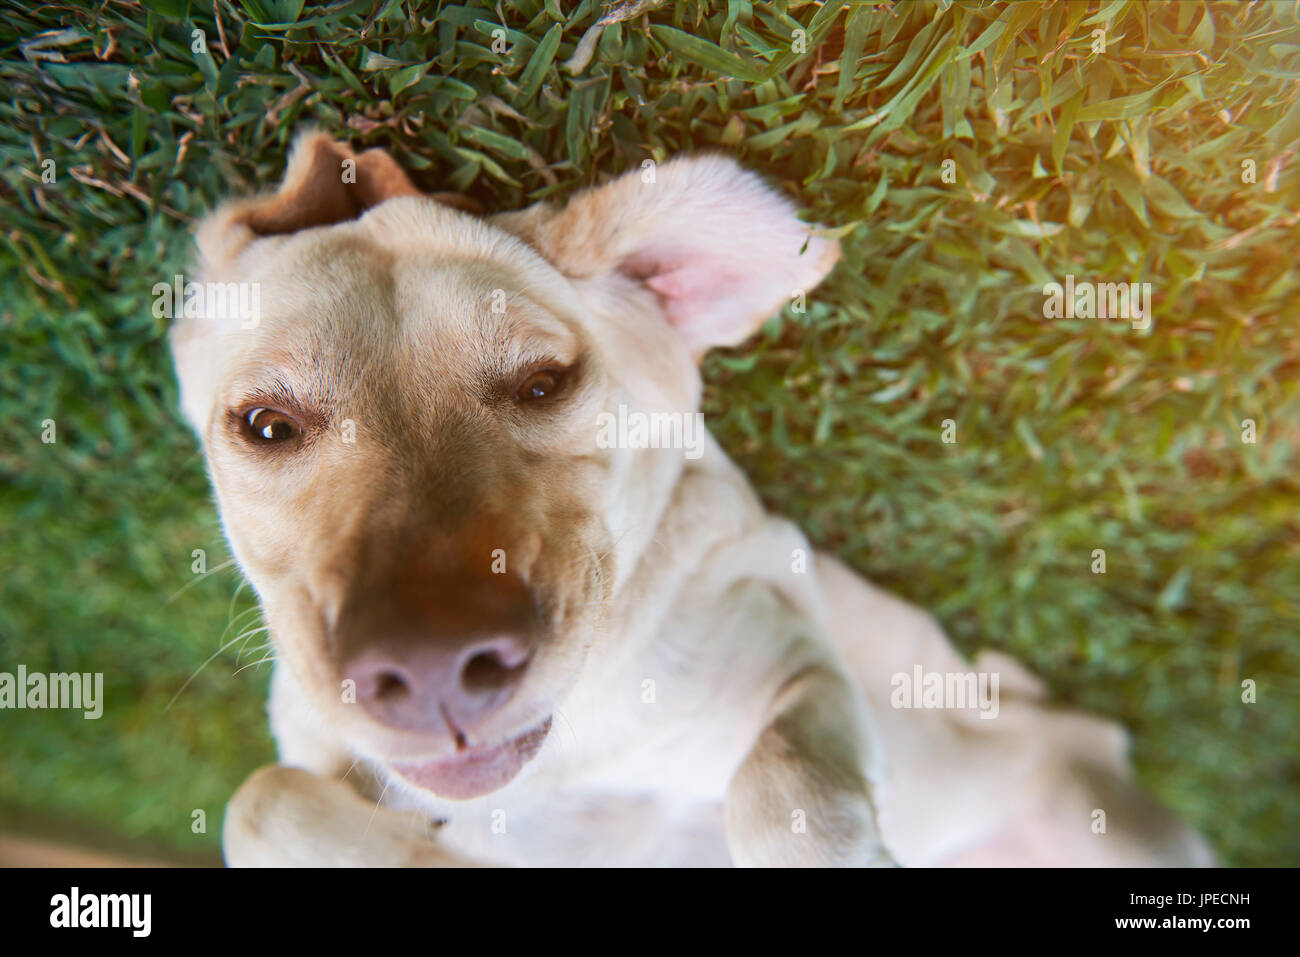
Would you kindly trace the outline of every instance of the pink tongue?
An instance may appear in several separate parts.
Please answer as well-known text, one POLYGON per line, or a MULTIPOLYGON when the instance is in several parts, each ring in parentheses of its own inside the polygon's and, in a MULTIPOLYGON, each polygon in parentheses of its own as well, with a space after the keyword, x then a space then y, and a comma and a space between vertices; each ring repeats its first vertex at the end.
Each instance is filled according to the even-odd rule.
POLYGON ((394 769, 406 780, 439 796, 456 800, 466 800, 495 791, 509 783, 536 753, 549 730, 550 722, 549 718, 542 726, 520 737, 486 749, 473 749, 448 759, 420 764, 394 765, 394 769))

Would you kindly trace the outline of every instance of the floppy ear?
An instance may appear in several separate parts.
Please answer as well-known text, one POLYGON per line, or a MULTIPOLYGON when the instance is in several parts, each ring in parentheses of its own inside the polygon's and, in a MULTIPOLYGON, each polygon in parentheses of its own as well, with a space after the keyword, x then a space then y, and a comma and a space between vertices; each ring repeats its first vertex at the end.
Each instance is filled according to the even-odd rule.
MULTIPOLYGON (((356 155, 346 144, 333 141, 327 134, 309 130, 298 135, 291 151, 284 178, 277 190, 223 204, 201 222, 196 234, 200 273, 210 281, 257 239, 351 220, 391 198, 422 195, 399 166, 383 149, 371 149, 356 155)), ((180 386, 182 411, 197 430, 202 431, 218 384, 210 336, 231 324, 211 321, 211 317, 177 317, 170 331, 171 348, 180 386)), ((435 193, 430 198, 474 214, 481 211, 473 201, 452 193, 435 193)))
POLYGON ((811 291, 839 259, 839 243, 810 235, 808 227, 796 218, 794 205, 732 160, 718 154, 676 158, 660 167, 628 173, 606 185, 581 192, 560 209, 539 204, 521 212, 496 216, 491 221, 526 240, 566 275, 579 279, 613 271, 638 279, 657 294, 668 319, 697 358, 711 347, 736 345, 800 291, 811 291))
MULTIPOLYGON (((237 254, 254 239, 354 219, 390 198, 421 194, 395 160, 382 149, 371 149, 356 155, 347 144, 333 141, 327 134, 309 130, 296 137, 281 186, 275 191, 222 206, 199 226, 196 240, 205 265, 215 265, 237 254)), ((452 193, 434 193, 431 198, 471 213, 481 212, 474 200, 452 193)))

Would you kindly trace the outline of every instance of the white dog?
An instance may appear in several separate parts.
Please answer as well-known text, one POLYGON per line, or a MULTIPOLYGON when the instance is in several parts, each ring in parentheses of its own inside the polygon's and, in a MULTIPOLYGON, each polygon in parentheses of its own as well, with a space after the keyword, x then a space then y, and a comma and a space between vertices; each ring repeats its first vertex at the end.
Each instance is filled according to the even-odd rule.
POLYGON ((235 317, 199 302, 172 334, 184 410, 203 441, 230 545, 261 600, 278 655, 270 711, 283 764, 255 772, 230 802, 223 837, 228 862, 246 864, 1207 864, 1206 844, 1132 783, 1118 726, 1046 706, 1039 683, 1014 662, 990 654, 968 666, 929 616, 875 589, 763 508, 742 475, 695 422, 701 389, 696 362, 711 347, 739 344, 798 290, 811 291, 838 260, 837 244, 810 234, 787 201, 729 159, 693 155, 629 174, 554 205, 480 219, 449 195, 422 196, 385 152, 353 153, 318 133, 299 137, 279 191, 221 207, 197 233, 204 282, 254 292, 258 315, 235 317))

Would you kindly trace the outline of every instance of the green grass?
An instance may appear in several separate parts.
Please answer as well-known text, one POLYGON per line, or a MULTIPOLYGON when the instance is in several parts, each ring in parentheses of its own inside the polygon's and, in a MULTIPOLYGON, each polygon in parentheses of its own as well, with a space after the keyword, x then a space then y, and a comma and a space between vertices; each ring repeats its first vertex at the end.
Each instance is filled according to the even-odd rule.
POLYGON ((124 838, 196 853, 215 849, 221 808, 244 774, 273 754, 262 712, 266 673, 252 647, 219 655, 166 710, 187 677, 256 616, 229 569, 195 583, 192 550, 205 548, 210 569, 227 558, 195 444, 178 417, 162 321, 151 317, 149 288, 186 264, 189 222, 219 197, 273 181, 295 128, 310 121, 364 146, 389 146, 426 189, 463 189, 493 209, 513 208, 684 149, 721 147, 766 174, 843 237, 845 259, 803 312, 772 321, 754 343, 706 362, 708 420, 768 502, 884 585, 934 610, 962 648, 1010 650, 1048 679, 1061 699, 1126 722, 1144 781, 1205 831, 1229 864, 1300 864, 1299 487, 1300 17, 1295 3, 1094 3, 621 4, 576 76, 565 67, 602 5, 504 2, 506 52, 492 50, 499 6, 358 1, 305 9, 291 0, 216 4, 167 0, 9 10, 0 21, 0 186, 6 245, 1 254, 0 669, 104 671, 109 707, 97 723, 66 712, 0 712, 0 826, 25 814, 91 823, 124 838), (1155 319, 1145 332, 1120 321, 1043 318, 1043 285, 1066 278, 1152 283, 1155 319), (192 833, 192 810, 208 812, 207 834, 192 833), (1106 574, 1091 573, 1093 549, 1106 549, 1106 574), (57 422, 57 443, 39 441, 44 419, 57 422), (1242 680, 1256 681, 1257 702, 1241 703, 1242 680), (1245 418, 1257 422, 1257 444, 1240 440, 1245 418), (206 31, 206 52, 192 53, 193 28, 206 31), (940 441, 945 419, 956 423, 956 443, 940 441))

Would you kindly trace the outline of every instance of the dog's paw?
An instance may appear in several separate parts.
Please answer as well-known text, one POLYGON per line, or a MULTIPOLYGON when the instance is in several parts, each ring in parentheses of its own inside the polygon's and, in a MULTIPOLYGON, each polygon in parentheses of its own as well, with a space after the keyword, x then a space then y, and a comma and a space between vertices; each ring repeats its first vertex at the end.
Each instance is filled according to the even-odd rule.
POLYGON ((233 867, 337 867, 464 866, 468 864, 442 852, 428 834, 426 821, 371 803, 341 781, 323 777, 295 768, 269 764, 254 772, 237 791, 227 807, 223 829, 223 850, 227 864, 233 867))
POLYGON ((892 867, 897 865, 882 843, 871 806, 863 794, 798 791, 777 775, 767 778, 761 799, 732 803, 727 810, 726 825, 733 863, 742 867, 892 867))

